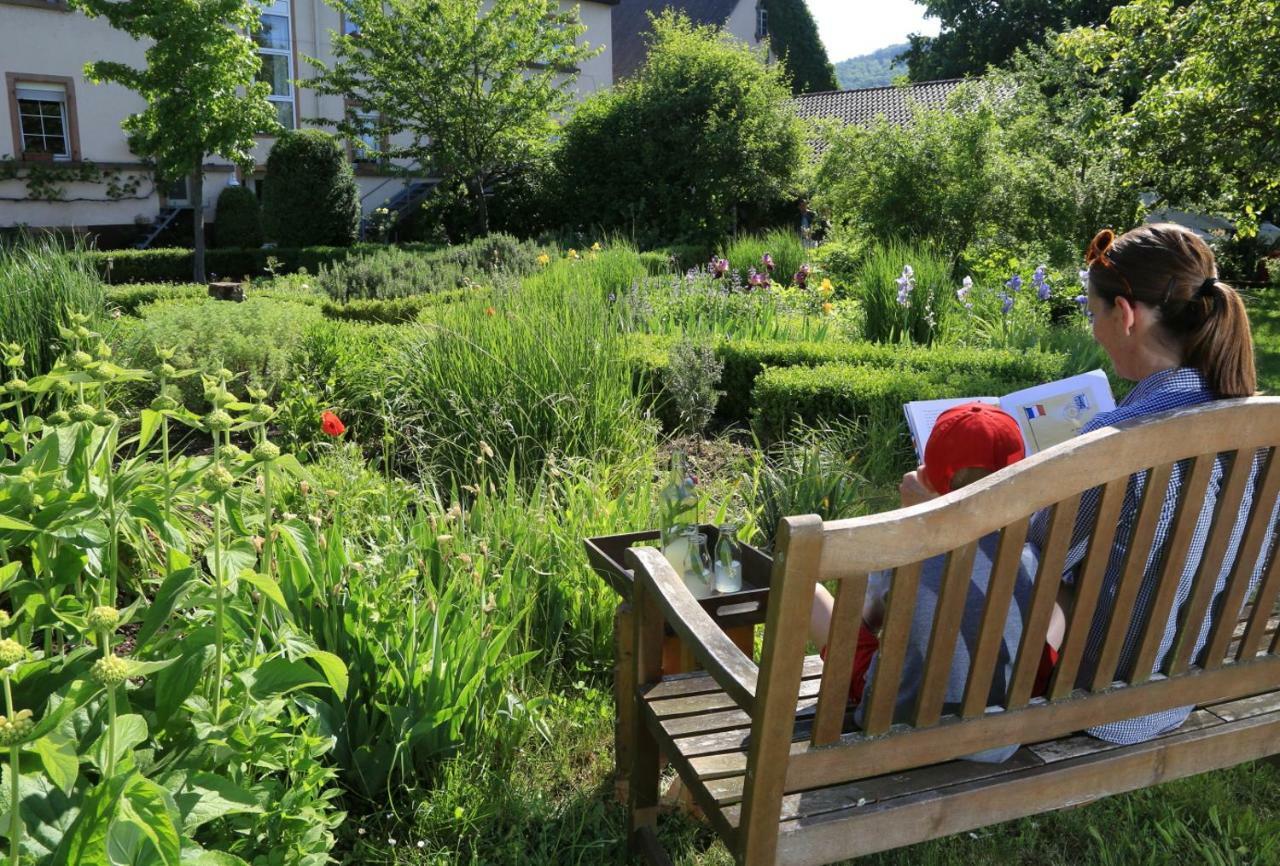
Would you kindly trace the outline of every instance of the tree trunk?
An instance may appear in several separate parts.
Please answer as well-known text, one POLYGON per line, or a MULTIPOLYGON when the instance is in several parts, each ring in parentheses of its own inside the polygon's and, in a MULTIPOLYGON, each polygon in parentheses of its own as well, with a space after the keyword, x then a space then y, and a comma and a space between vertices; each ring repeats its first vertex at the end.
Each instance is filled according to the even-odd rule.
POLYGON ((483 175, 478 174, 473 181, 474 185, 474 193, 477 197, 477 218, 479 233, 480 236, 486 236, 489 232, 489 221, 487 205, 484 188, 484 180, 483 175))
POLYGON ((205 268, 205 240, 203 198, 203 173, 202 166, 197 162, 197 168, 190 177, 190 194, 193 211, 194 239, 193 270, 193 281, 198 284, 203 284, 207 283, 205 268))

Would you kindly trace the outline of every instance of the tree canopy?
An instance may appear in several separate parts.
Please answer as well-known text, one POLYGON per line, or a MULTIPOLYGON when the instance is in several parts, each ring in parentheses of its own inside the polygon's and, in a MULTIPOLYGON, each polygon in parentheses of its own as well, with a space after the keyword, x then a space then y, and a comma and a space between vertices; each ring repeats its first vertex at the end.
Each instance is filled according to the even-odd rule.
POLYGON ((90 0, 73 0, 73 4, 92 17, 103 15, 113 27, 148 43, 142 69, 110 60, 86 63, 85 74, 92 82, 116 82, 136 92, 146 101, 146 108, 122 121, 134 152, 154 160, 157 176, 170 180, 192 178, 191 199, 195 205, 195 232, 194 279, 204 282, 203 161, 209 153, 242 165, 251 164, 255 133, 279 129, 275 110, 268 100, 269 84, 255 80, 261 63, 250 35, 259 27, 260 4, 243 0, 90 0))
POLYGON ((410 160, 423 170, 444 178, 446 189, 464 188, 473 205, 479 229, 487 232, 488 216, 483 190, 494 180, 514 172, 547 146, 554 129, 553 117, 571 102, 577 65, 600 51, 577 40, 585 31, 575 11, 561 11, 555 0, 328 0, 359 28, 354 34, 333 34, 335 62, 331 67, 312 57, 306 60, 320 71, 311 84, 318 92, 343 96, 364 115, 352 112, 335 123, 340 132, 351 138, 369 138, 369 116, 386 143, 378 157, 410 160))
POLYGON ((910 36, 910 46, 903 56, 908 63, 910 80, 921 81, 981 75, 990 65, 1000 65, 1026 44, 1043 42, 1046 30, 1060 30, 1067 26, 1100 24, 1118 0, 1009 0, 1005 3, 986 0, 916 0, 927 9, 928 16, 940 19, 941 29, 937 38, 914 34, 910 36))
POLYGON ((776 202, 789 190, 800 168, 805 147, 802 129, 790 103, 790 92, 779 65, 765 63, 763 54, 715 27, 695 25, 669 10, 655 19, 647 64, 632 78, 583 102, 565 126, 555 157, 557 187, 562 193, 565 220, 571 224, 626 231, 642 241, 669 243, 675 241, 717 242, 734 229, 736 205, 776 202))
POLYGON ((804 0, 763 0, 763 7, 767 15, 767 30, 771 49, 784 65, 791 79, 792 92, 796 94, 834 90, 838 87, 835 72, 819 36, 816 24, 804 0))
POLYGON ((1280 206, 1280 114, 1280 81, 1273 59, 1280 55, 1280 5, 1274 0, 1196 0, 1183 6, 1170 0, 1136 0, 1113 11, 1108 26, 1078 29, 1063 36, 1063 45, 1098 73, 1111 91, 1128 97, 1129 108, 1111 115, 1100 133, 1115 139, 1124 151, 1133 173, 1158 191, 1170 204, 1219 210, 1236 220, 1247 233, 1266 214, 1280 206))

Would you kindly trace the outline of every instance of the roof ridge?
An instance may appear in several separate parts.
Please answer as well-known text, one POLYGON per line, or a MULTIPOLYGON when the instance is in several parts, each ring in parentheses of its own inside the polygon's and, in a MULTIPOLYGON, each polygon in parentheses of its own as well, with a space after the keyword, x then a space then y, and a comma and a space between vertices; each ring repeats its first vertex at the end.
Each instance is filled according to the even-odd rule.
POLYGON ((936 79, 920 82, 906 82, 902 84, 894 84, 863 88, 852 88, 811 92, 799 94, 794 98, 801 98, 850 93, 865 93, 880 90, 895 90, 933 85, 957 83, 972 80, 981 80, 961 77, 955 77, 946 79, 936 79))

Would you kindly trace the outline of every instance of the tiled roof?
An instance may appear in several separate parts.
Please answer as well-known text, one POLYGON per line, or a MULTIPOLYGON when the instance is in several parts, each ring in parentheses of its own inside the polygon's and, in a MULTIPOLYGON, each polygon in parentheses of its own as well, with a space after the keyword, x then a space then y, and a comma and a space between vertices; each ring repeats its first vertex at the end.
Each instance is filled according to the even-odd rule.
POLYGON ((613 80, 617 82, 631 75, 644 64, 647 54, 647 37, 650 31, 649 14, 657 15, 668 8, 683 12, 694 24, 724 25, 740 0, 622 0, 612 9, 612 52, 613 80))
POLYGON ((805 119, 835 118, 847 124, 867 125, 882 115, 890 122, 901 125, 910 122, 912 102, 926 108, 937 109, 944 108, 948 97, 959 85, 963 79, 947 79, 906 85, 801 94, 794 101, 798 116, 805 119))

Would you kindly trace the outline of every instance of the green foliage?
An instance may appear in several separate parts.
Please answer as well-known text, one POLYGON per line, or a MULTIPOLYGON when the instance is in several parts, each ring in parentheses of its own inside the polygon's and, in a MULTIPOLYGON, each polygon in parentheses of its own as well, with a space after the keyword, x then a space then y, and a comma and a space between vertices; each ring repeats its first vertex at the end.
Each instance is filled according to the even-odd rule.
POLYGON ((783 285, 789 285, 794 275, 809 258, 798 233, 787 229, 776 229, 761 235, 744 235, 735 239, 722 253, 728 260, 733 269, 746 273, 752 269, 764 273, 763 257, 767 252, 774 260, 773 279, 783 285))
POLYGON ((217 202, 215 229, 216 246, 227 248, 253 248, 261 246, 264 239, 261 216, 261 209, 256 196, 252 191, 242 185, 226 186, 219 195, 217 202))
MULTIPOLYGON (((938 243, 943 254, 953 259, 975 241, 993 241, 1004 245, 1034 241, 1051 245, 1053 261, 1078 260, 1079 250, 1097 228, 1099 220, 1133 220, 1137 200, 1114 182, 1116 162, 1101 162, 1090 170, 1080 171, 1085 152, 1078 140, 1067 141, 1076 131, 1045 132, 1043 127, 1053 114, 1042 104, 1035 114, 1019 116, 1009 106, 1005 87, 997 83, 968 85, 952 95, 947 110, 915 109, 911 125, 900 126, 881 119, 870 126, 833 129, 814 183, 822 191, 815 203, 835 224, 839 237, 858 241, 897 238, 938 243)), ((1030 87, 1022 105, 1042 98, 1030 87)))
MULTIPOLYGON (((126 118, 121 125, 130 138, 130 150, 153 159, 158 177, 173 179, 191 177, 191 198, 199 203, 203 198, 203 162, 209 153, 242 165, 252 165, 256 133, 278 130, 275 108, 267 99, 271 87, 259 77, 261 62, 252 35, 260 26, 260 9, 236 0, 211 0, 192 7, 186 0, 75 0, 75 7, 94 17, 101 15, 113 26, 145 44, 145 64, 137 68, 117 61, 94 61, 85 65, 85 76, 95 83, 114 82, 136 92, 147 108, 126 118)), ((195 208, 193 281, 205 282, 203 209, 195 208)))
POLYGON ((711 246, 734 230, 735 206, 743 202, 766 204, 786 197, 800 167, 804 152, 803 133, 789 103, 789 92, 779 65, 765 65, 762 55, 714 27, 697 27, 671 12, 656 18, 646 65, 631 79, 585 99, 564 127, 555 156, 565 223, 622 232, 646 245, 675 240, 711 246))
POLYGON ((763 0, 763 7, 767 14, 767 34, 771 52, 779 58, 785 68, 794 94, 836 90, 838 85, 835 72, 819 36, 817 25, 804 0, 763 0))
MULTIPOLYGON (((321 93, 339 95, 377 117, 378 132, 389 141, 380 157, 406 160, 443 178, 446 189, 465 184, 480 235, 490 230, 484 191, 492 181, 511 174, 546 150, 554 129, 554 119, 572 100, 577 66, 601 50, 577 41, 585 31, 576 9, 562 10, 557 0, 403 0, 389 5, 377 0, 332 0, 332 5, 359 28, 358 35, 336 34, 332 42, 335 61, 331 66, 311 57, 306 60, 320 71, 308 84, 321 93)), ((350 113, 337 124, 341 134, 351 139, 367 131, 367 122, 350 113)))
POLYGON ((686 339, 676 343, 670 350, 664 386, 679 420, 679 427, 683 432, 701 436, 716 413, 716 405, 722 394, 716 388, 723 370, 723 364, 709 345, 686 339))
POLYGON ((416 329, 397 351, 382 387, 399 428, 396 443, 402 459, 439 478, 461 483, 461 479, 505 477, 509 469, 515 481, 526 482, 537 477, 544 465, 571 456, 603 460, 631 448, 644 429, 640 424, 617 424, 619 418, 634 417, 637 408, 631 390, 631 372, 617 348, 620 337, 608 326, 607 302, 596 288, 589 261, 560 261, 525 281, 517 296, 502 286, 488 299, 480 297, 434 308, 436 317, 416 329))
POLYGON ((950 264, 935 251, 927 246, 891 242, 871 245, 863 257, 861 268, 850 290, 851 295, 861 302, 864 313, 864 337, 870 341, 891 343, 910 342, 928 346, 946 326, 946 321, 954 306, 950 264))
POLYGON ((327 318, 342 321, 393 324, 400 324, 416 320, 424 309, 439 303, 444 303, 460 300, 471 292, 468 288, 386 299, 353 300, 346 303, 334 303, 326 300, 322 306, 322 313, 327 318))
MULTIPOLYGON (((192 302, 173 301, 156 304, 140 309, 141 319, 131 321, 119 338, 121 356, 139 367, 149 368, 159 364, 158 349, 174 350, 173 364, 210 373, 224 367, 238 376, 236 390, 243 395, 245 386, 262 387, 273 395, 294 375, 289 359, 305 328, 320 318, 320 311, 314 306, 283 302, 273 299, 250 297, 240 304, 208 299, 192 302)), ((207 406, 199 377, 189 377, 177 383, 184 404, 200 410, 207 406)))
POLYGON ((1274 0, 1198 0, 1176 3, 1171 0, 1136 0, 1114 10, 1106 26, 1079 29, 1063 36, 1063 46, 1101 74, 1110 90, 1129 96, 1125 109, 1107 118, 1101 134, 1115 137, 1133 172, 1178 206, 1218 208, 1239 222, 1245 234, 1252 234, 1260 220, 1280 203, 1280 178, 1275 170, 1275 145, 1280 129, 1274 106, 1280 102, 1280 83, 1266 59, 1280 51, 1280 20, 1274 0))
MULTIPOLYGON (((212 249, 205 255, 209 274, 238 279, 273 274, 316 273, 322 265, 331 265, 353 256, 373 254, 386 249, 382 244, 362 244, 351 247, 331 247, 321 246, 298 248, 212 249)), ((127 249, 103 251, 86 251, 79 254, 94 266, 103 279, 111 283, 189 283, 192 258, 192 250, 180 248, 157 248, 145 250, 127 249)))
POLYGON ((118 310, 121 315, 134 316, 145 306, 162 301, 177 300, 197 300, 207 297, 207 287, 194 284, 150 283, 141 283, 109 288, 106 292, 106 305, 109 310, 118 310))
POLYGON ((893 83, 894 78, 907 73, 906 65, 896 59, 909 48, 908 42, 889 46, 870 53, 835 63, 834 68, 839 87, 843 89, 861 89, 888 86, 893 83))
POLYGON ((358 238, 360 215, 359 191, 350 164, 339 140, 317 129, 286 131, 277 139, 268 156, 263 191, 263 221, 267 236, 283 247, 300 247, 313 245, 350 246, 358 238))
POLYGON ((0 342, 17 343, 23 351, 26 364, 20 369, 28 376, 43 373, 51 367, 61 348, 59 327, 66 324, 67 311, 96 315, 103 309, 103 288, 97 276, 82 258, 67 250, 54 239, 46 237, 22 239, 12 246, 0 245, 0 342))
POLYGON ((519 275, 531 272, 536 266, 539 249, 532 241, 520 241, 510 235, 494 234, 461 245, 427 252, 409 251, 396 248, 384 248, 366 256, 356 257, 320 269, 315 281, 317 286, 335 300, 387 299, 459 289, 483 280, 487 282, 499 274, 519 275))
POLYGON ((1063 25, 1090 25, 1103 23, 1118 0, 1024 0, 1014 10, 979 0, 921 0, 926 16, 941 19, 941 32, 936 38, 912 33, 905 57, 913 82, 981 75, 991 66, 1001 64, 1025 45, 1043 42, 1046 31, 1061 29, 1063 25))

